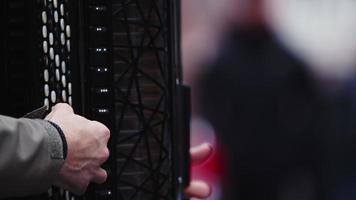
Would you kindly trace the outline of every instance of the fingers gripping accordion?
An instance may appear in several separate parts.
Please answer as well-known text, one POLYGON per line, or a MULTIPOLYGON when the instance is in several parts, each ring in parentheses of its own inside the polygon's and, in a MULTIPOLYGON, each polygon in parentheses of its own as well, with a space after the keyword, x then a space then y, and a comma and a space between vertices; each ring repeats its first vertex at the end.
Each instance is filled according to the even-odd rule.
POLYGON ((189 179, 189 133, 189 91, 180 84, 181 77, 179 57, 179 2, 171 0, 80 0, 76 1, 66 0, 10 0, 1 2, 2 20, 6 27, 3 38, 3 54, 0 58, 3 65, 0 70, 1 88, 4 93, 0 107, 1 113, 18 117, 34 108, 46 105, 50 107, 60 102, 66 102, 73 106, 74 110, 88 118, 100 121, 111 129, 111 138, 109 142, 110 157, 103 167, 108 171, 108 180, 103 185, 91 185, 85 195, 77 197, 59 188, 51 188, 48 193, 38 196, 25 199, 144 199, 181 199, 183 190, 189 179))

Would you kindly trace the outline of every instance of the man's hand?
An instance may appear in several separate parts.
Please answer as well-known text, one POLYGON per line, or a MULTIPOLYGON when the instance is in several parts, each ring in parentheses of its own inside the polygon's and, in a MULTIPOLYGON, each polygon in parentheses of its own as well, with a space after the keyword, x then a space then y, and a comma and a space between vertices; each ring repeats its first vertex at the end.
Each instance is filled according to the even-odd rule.
POLYGON ((110 136, 110 132, 108 128, 102 124, 96 121, 91 121, 74 113, 72 107, 66 104, 58 104, 52 108, 52 112, 47 115, 46 119, 55 123, 62 129, 67 140, 68 150, 67 157, 63 166, 55 183, 58 186, 79 195, 84 193, 90 182, 101 183, 106 182, 107 175, 106 171, 100 167, 109 157, 109 152, 107 145, 110 136))
MULTIPOLYGON (((185 195, 189 198, 195 198, 204 199, 209 197, 211 193, 211 188, 206 182, 197 180, 192 180, 190 183, 189 187, 185 189, 185 195)), ((190 150, 192 164, 198 164, 203 162, 207 160, 210 156, 212 154, 213 150, 210 144, 206 143, 195 147, 192 147, 190 150)))

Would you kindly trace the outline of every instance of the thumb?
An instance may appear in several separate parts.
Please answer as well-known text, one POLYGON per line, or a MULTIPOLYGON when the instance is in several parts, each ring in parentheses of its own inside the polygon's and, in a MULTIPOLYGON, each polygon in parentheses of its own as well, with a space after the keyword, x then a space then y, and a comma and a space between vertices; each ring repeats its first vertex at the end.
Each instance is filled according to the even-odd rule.
POLYGON ((72 107, 68 104, 64 103, 60 103, 56 104, 56 105, 52 107, 52 112, 55 112, 60 111, 65 112, 74 113, 74 111, 72 107))

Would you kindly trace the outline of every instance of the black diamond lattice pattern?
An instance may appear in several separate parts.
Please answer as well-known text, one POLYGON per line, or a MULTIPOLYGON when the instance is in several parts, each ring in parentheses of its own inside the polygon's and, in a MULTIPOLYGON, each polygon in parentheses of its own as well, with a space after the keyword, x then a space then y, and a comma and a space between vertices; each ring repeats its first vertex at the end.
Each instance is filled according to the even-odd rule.
POLYGON ((170 148, 171 136, 168 129, 170 116, 169 109, 168 87, 169 83, 169 72, 168 28, 168 0, 118 0, 113 2, 113 49, 115 80, 116 120, 117 139, 118 199, 146 199, 171 199, 172 172, 170 148))

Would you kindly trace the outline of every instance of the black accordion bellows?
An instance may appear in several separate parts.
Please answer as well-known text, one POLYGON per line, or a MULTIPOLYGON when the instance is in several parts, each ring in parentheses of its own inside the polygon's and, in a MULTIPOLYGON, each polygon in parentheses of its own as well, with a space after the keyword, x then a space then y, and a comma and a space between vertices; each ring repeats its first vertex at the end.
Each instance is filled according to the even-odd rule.
POLYGON ((179 33, 179 17, 176 13, 179 9, 179 2, 171 0, 77 0, 7 0, 1 2, 1 13, 4 26, 2 44, 4 54, 1 55, 0 88, 3 93, 0 102, 0 113, 17 117, 43 105, 50 107, 61 102, 69 103, 77 113, 101 122, 111 129, 111 138, 109 142, 110 156, 108 160, 103 166, 108 172, 109 176, 107 182, 101 185, 91 185, 85 195, 79 197, 59 188, 51 188, 48 193, 24 199, 136 199, 177 199, 181 184, 186 185, 187 181, 179 180, 188 169, 181 170, 181 166, 187 167, 188 148, 182 144, 185 137, 177 137, 179 130, 190 126, 178 127, 176 118, 183 117, 179 107, 184 104, 179 104, 176 82, 181 80, 179 64, 179 33))

